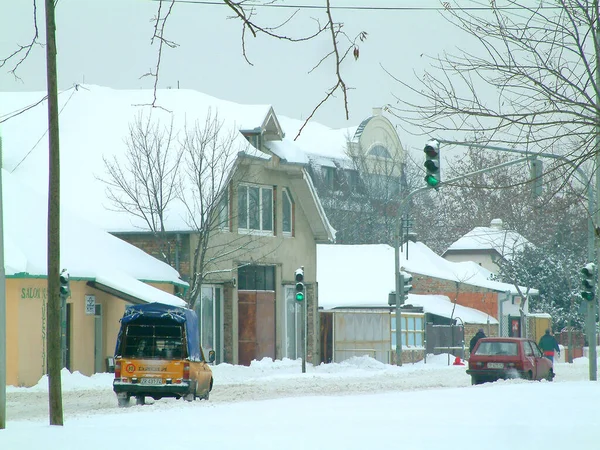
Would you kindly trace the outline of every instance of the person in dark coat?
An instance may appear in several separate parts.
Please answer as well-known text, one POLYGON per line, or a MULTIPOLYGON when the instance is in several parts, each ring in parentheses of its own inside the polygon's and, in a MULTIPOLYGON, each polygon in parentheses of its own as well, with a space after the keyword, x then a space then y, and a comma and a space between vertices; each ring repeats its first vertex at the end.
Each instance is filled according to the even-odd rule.
POLYGON ((547 329, 544 334, 541 338, 538 345, 544 354, 544 356, 552 362, 554 357, 555 351, 558 355, 560 358, 560 349, 557 341, 554 336, 550 334, 550 329, 547 329))
POLYGON ((480 328, 476 334, 470 340, 469 352, 471 355, 479 339, 487 337, 486 336, 483 329, 484 328, 480 328))

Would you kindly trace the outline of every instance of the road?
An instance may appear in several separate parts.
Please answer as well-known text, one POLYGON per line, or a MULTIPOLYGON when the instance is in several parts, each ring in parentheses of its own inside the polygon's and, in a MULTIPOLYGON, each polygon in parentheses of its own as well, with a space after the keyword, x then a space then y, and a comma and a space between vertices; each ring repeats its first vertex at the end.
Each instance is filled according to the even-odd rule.
MULTIPOLYGON (((214 368, 215 383, 209 402, 197 400, 189 405, 193 407, 204 407, 214 403, 225 403, 262 400, 286 397, 347 395, 361 393, 373 393, 452 388, 471 388, 470 377, 466 375, 464 366, 428 367, 421 365, 420 367, 408 366, 401 368, 388 366, 382 370, 366 371, 357 374, 355 370, 341 376, 338 372, 328 373, 325 365, 319 373, 310 373, 280 374, 268 372, 259 376, 253 375, 245 379, 239 375, 233 378, 220 373, 219 368, 214 368)), ((183 400, 163 399, 155 401, 148 397, 146 406, 132 406, 128 408, 118 408, 116 398, 111 386, 112 374, 97 374, 102 382, 91 389, 63 389, 63 404, 64 418, 106 413, 123 413, 140 408, 162 409, 182 406, 183 400)), ((7 394, 7 420, 39 420, 48 417, 48 393, 33 389, 8 389, 7 394)), ((557 375, 555 382, 587 380, 588 372, 587 364, 557 364, 555 368, 557 375)), ((515 383, 525 383, 521 380, 505 381, 515 383)))

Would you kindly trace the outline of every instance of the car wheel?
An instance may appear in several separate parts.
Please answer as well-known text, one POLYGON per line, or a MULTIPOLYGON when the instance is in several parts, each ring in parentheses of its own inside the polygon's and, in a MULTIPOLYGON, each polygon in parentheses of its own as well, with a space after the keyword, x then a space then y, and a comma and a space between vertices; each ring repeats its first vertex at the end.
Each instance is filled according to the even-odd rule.
POLYGON ((143 396, 136 396, 136 405, 145 405, 145 397, 143 396))
POLYGON ((527 372, 523 374, 523 378, 526 380, 532 380, 533 378, 532 372, 530 371, 527 372))

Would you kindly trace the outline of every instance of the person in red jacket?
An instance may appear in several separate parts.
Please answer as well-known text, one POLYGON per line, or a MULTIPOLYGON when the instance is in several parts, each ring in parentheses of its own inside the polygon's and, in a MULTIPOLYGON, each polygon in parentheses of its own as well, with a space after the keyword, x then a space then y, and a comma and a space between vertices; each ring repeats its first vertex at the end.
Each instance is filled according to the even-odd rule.
POLYGON ((560 358, 560 349, 557 341, 554 336, 550 334, 550 329, 547 329, 544 334, 541 338, 538 345, 543 352, 545 357, 549 359, 552 363, 556 352, 558 356, 560 358))

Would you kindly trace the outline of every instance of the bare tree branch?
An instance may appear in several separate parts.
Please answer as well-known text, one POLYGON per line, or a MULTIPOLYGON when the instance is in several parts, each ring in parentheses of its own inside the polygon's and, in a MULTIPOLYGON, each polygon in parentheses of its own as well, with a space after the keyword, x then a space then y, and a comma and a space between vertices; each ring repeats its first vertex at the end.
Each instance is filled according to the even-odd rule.
POLYGON ((18 59, 14 66, 7 72, 12 74, 16 80, 21 81, 23 80, 16 74, 18 69, 27 58, 35 45, 43 46, 44 45, 38 42, 39 32, 37 22, 37 7, 36 0, 33 0, 33 17, 34 35, 29 44, 25 45, 17 45, 18 47, 15 51, 5 58, 0 59, 0 69, 10 62, 13 58, 18 59))

